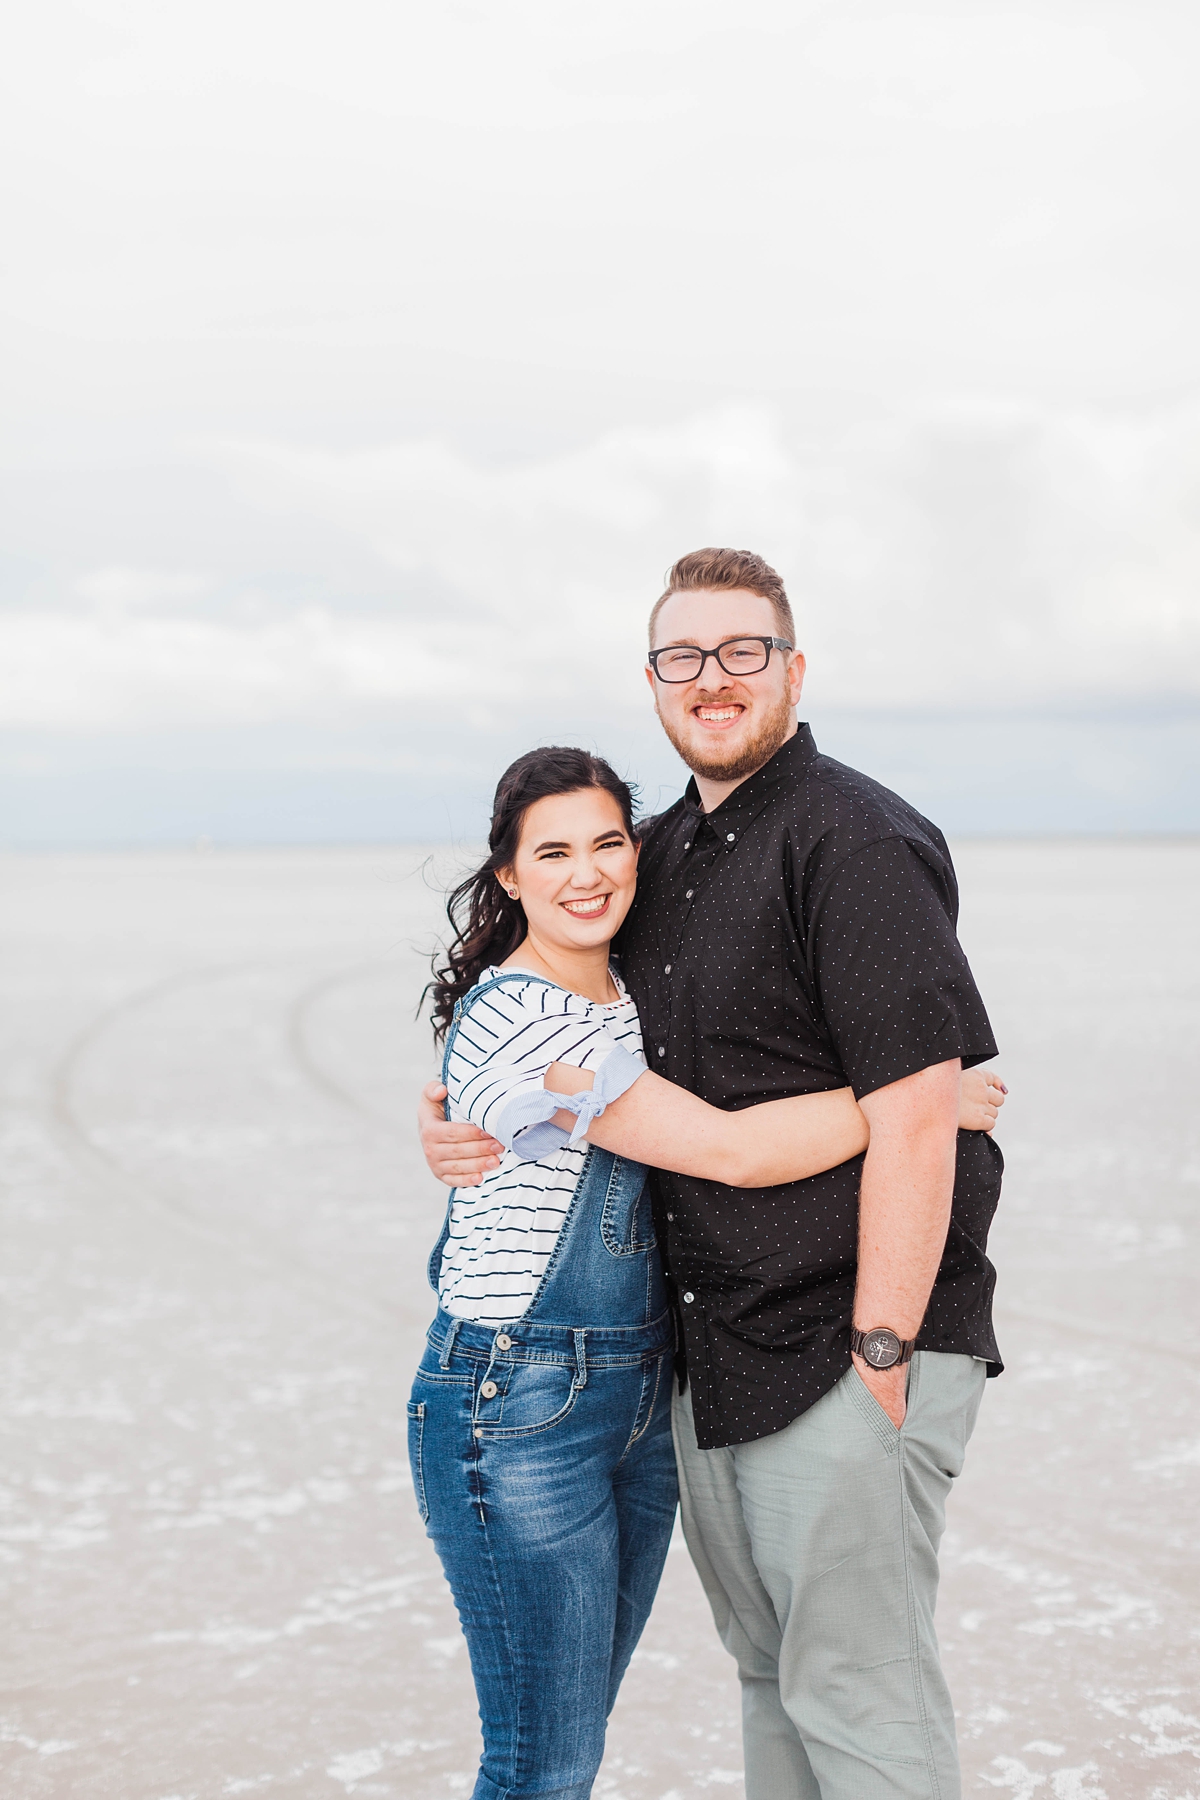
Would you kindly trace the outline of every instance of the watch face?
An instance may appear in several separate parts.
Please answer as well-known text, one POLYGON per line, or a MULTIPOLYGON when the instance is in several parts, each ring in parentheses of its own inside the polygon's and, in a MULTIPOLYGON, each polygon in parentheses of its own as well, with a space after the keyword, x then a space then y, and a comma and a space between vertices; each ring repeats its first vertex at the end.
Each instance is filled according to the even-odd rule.
POLYGON ((876 1328, 867 1333, 864 1339, 862 1352, 864 1359, 874 1367, 880 1369, 886 1369, 894 1366, 899 1360, 901 1352, 901 1342, 895 1333, 885 1328, 876 1328))

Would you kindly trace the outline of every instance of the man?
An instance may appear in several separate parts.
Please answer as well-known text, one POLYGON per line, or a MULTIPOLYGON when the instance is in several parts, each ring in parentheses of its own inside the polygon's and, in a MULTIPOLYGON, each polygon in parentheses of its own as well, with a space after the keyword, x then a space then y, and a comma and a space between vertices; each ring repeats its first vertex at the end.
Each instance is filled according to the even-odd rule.
MULTIPOLYGON (((954 931, 958 890, 942 834, 896 795, 821 754, 796 713, 805 668, 782 580, 759 556, 709 549, 681 558, 651 616, 648 675, 665 732, 694 775, 683 798, 646 829, 636 899, 621 936, 622 971, 639 1007, 648 1064, 718 1106, 734 1107, 850 1083, 872 1127, 866 1156, 801 1182, 753 1192, 661 1172, 656 1177, 660 1243, 675 1293, 683 1345, 675 1424, 684 1533, 742 1684, 747 1800, 955 1800, 960 1793, 952 1706, 940 1668, 933 1622, 945 1497, 960 1468, 987 1374, 1001 1368, 989 1315, 994 1275, 984 1249, 1000 1186, 1001 1155, 986 1133, 956 1135, 960 1071, 995 1054, 989 1023, 954 931)), ((444 1124, 427 1088, 422 1133, 431 1168, 449 1183, 485 1165, 489 1149, 472 1127, 444 1124)))

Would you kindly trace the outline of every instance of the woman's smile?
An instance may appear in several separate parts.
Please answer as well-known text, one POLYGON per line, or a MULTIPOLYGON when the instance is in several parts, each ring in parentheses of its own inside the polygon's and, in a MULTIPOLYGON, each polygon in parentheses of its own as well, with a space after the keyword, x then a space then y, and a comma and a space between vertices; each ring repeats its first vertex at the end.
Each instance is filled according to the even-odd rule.
POLYGON ((611 891, 581 899, 571 900, 561 903, 564 909, 574 917, 590 920, 602 917, 606 914, 611 898, 611 891))
POLYGON ((501 966, 523 968, 600 1004, 611 1004, 618 993, 609 969, 609 946, 628 913, 636 888, 638 850, 629 809, 619 794, 590 784, 540 796, 524 808, 516 843, 505 862, 496 866, 493 878, 524 914, 525 933, 501 966))

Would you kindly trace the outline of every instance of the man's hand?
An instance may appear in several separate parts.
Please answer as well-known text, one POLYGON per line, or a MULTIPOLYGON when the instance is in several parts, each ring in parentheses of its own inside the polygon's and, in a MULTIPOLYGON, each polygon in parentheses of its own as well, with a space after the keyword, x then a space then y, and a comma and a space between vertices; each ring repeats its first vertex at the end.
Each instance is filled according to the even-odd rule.
POLYGON ((906 1363, 886 1370, 875 1369, 861 1357, 852 1353, 854 1367, 877 1402, 898 1429, 903 1425, 906 1414, 907 1380, 910 1364, 906 1363))
POLYGON ((995 1071, 974 1066, 961 1075, 958 1125, 961 1130, 991 1132, 996 1123, 999 1109, 1004 1103, 1008 1090, 995 1071))
POLYGON ((472 1187, 480 1184, 488 1171, 498 1166, 505 1147, 472 1124, 446 1121, 443 1105, 448 1090, 439 1082, 429 1082, 422 1091, 417 1112, 418 1129, 425 1160, 435 1177, 449 1187, 472 1187))

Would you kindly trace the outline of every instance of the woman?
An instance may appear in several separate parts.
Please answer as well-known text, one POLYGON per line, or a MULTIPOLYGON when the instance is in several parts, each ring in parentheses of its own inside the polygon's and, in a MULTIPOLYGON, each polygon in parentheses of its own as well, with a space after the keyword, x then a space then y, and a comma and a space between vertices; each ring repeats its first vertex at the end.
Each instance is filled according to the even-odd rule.
MULTIPOLYGON (((645 1069, 637 1013, 608 952, 634 896, 638 856, 631 791, 602 760, 575 749, 531 751, 508 768, 496 792, 487 860, 449 899, 454 941, 432 987, 450 1117, 472 1121, 506 1146, 498 1165, 475 1185, 454 1190, 429 1272, 440 1302, 409 1403, 410 1454, 418 1503, 453 1590, 471 1656, 485 1740, 474 1800, 587 1800, 602 1757, 606 1717, 652 1604, 671 1533, 677 1494, 669 1418, 673 1326, 652 1227, 647 1164, 757 1189, 836 1166, 866 1149, 868 1125, 848 1088, 766 1103, 734 1113, 715 1108, 645 1069)), ((964 1125, 989 1130, 998 1098, 981 1076, 965 1077, 964 1125)))

